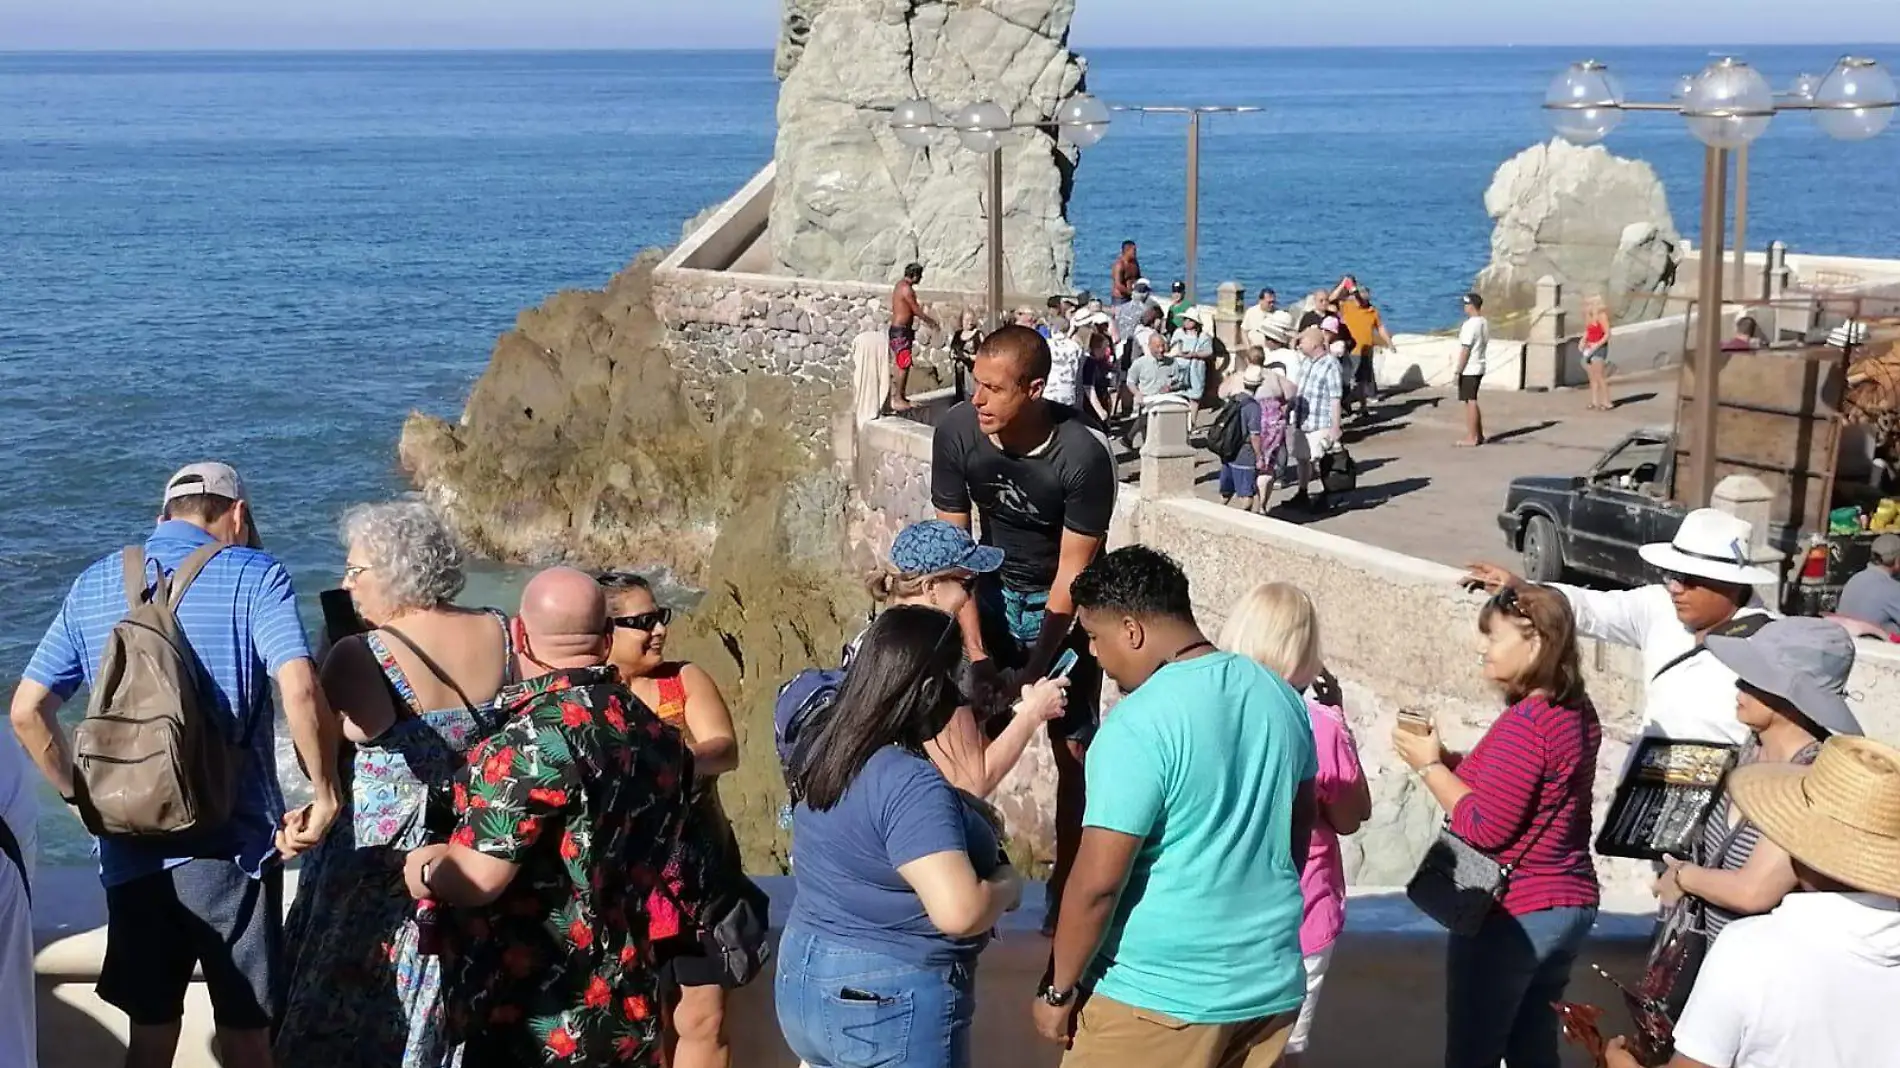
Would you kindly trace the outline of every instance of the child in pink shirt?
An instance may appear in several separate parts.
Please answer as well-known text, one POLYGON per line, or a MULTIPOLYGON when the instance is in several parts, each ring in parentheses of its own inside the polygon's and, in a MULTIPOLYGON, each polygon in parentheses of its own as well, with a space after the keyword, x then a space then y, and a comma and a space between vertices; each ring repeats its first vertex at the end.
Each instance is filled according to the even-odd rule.
MULTIPOLYGON (((1307 978, 1307 994, 1290 1039, 1284 1064, 1296 1067, 1307 1045, 1320 991, 1335 942, 1345 923, 1346 883, 1338 836, 1355 832, 1370 813, 1370 792, 1350 729, 1341 707, 1307 696, 1307 706, 1320 766, 1314 783, 1320 814, 1312 834, 1307 862, 1300 879, 1305 903, 1300 935, 1307 978)), ((1283 678, 1297 690, 1310 691, 1323 675, 1318 619, 1310 599, 1294 585, 1269 582, 1250 591, 1233 607, 1219 643, 1224 649, 1251 657, 1283 678)), ((1337 700, 1335 685, 1328 685, 1326 696, 1337 700)))

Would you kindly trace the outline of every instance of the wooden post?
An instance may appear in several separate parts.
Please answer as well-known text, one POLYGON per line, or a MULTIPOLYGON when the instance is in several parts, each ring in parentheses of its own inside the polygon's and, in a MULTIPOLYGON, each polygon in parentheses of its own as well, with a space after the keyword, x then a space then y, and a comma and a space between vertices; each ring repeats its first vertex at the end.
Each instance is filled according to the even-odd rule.
POLYGON ((1703 244, 1700 252, 1696 322, 1699 341, 1694 358, 1693 396, 1690 410, 1693 447, 1689 482, 1681 496, 1693 507, 1707 507, 1714 491, 1717 451, 1716 426, 1719 392, 1718 374, 1723 322, 1722 278, 1727 150, 1710 147, 1706 149, 1701 234, 1703 244))

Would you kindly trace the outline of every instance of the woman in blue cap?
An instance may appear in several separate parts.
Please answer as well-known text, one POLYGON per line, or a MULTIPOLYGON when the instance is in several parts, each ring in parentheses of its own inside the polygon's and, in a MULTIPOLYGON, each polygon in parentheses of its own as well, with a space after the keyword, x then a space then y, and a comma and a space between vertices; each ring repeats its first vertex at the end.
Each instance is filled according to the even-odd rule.
MULTIPOLYGON (((867 578, 870 595, 882 607, 908 605, 933 608, 955 618, 970 598, 976 576, 997 571, 1005 559, 1002 549, 976 544, 966 530, 934 518, 906 527, 894 541, 889 559, 867 578)), ((1025 688, 1002 731, 991 741, 969 705, 959 706, 945 730, 925 745, 927 754, 952 785, 980 798, 992 793, 1018 761, 1043 724, 1062 715, 1064 707, 1060 686, 1039 684, 1025 688)), ((861 633, 846 651, 846 665, 864 637, 861 633)))

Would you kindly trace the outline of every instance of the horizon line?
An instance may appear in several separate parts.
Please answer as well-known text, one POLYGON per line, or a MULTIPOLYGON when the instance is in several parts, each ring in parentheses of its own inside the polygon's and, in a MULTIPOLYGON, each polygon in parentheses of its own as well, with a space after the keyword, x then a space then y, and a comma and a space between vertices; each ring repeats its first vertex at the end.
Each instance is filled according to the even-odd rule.
MULTIPOLYGON (((367 53, 408 54, 725 54, 774 53, 776 45, 589 46, 585 45, 534 47, 377 44, 291 47, 267 45, 218 45, 155 48, 133 47, 90 47, 0 48, 0 56, 66 55, 362 54, 367 53)), ((1330 43, 1213 45, 1190 43, 1159 45, 1104 44, 1092 45, 1069 43, 1070 51, 1106 52, 1439 51, 1476 51, 1518 49, 1563 49, 1585 51, 1596 48, 1630 51, 1660 51, 1732 47, 1737 48, 1900 47, 1900 41, 1792 41, 1780 39, 1771 41, 1735 40, 1662 44, 1603 42, 1522 42, 1419 44, 1389 43, 1342 45, 1330 43)))

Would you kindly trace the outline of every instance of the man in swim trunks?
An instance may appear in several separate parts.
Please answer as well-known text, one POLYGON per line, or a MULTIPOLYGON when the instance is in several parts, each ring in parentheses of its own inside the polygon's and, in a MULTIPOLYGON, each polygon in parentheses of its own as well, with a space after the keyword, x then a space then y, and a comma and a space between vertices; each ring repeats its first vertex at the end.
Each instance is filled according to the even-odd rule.
POLYGON ((915 288, 925 275, 922 264, 912 263, 905 270, 903 277, 894 288, 891 305, 892 322, 888 332, 893 365, 890 391, 887 406, 892 413, 906 411, 914 406, 906 399, 906 383, 913 360, 913 351, 916 335, 915 322, 920 321, 935 331, 940 331, 939 323, 922 310, 915 288))

